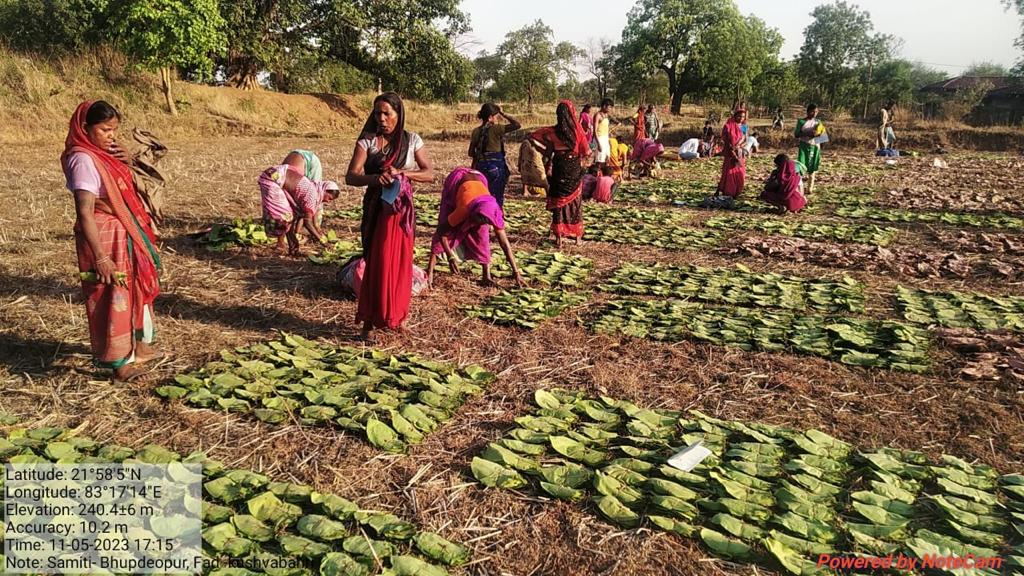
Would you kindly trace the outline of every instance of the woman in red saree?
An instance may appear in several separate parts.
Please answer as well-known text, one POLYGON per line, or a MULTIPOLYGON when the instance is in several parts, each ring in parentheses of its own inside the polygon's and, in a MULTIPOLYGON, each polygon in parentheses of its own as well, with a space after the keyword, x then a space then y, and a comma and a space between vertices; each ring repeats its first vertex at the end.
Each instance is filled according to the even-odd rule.
POLYGON ((562 100, 558 105, 556 111, 557 124, 537 130, 528 136, 535 147, 540 150, 550 166, 547 191, 547 208, 552 214, 551 230, 555 237, 557 245, 561 248, 563 236, 575 237, 578 244, 583 235, 582 204, 582 161, 591 153, 585 135, 580 125, 572 101, 562 100))
POLYGON ((399 95, 388 91, 376 97, 371 113, 356 144, 346 176, 346 184, 353 186, 366 186, 361 224, 362 251, 366 266, 358 301, 357 322, 362 322, 362 337, 368 341, 374 328, 401 329, 407 319, 412 293, 412 267, 415 224, 412 182, 431 182, 435 175, 419 134, 406 132, 404 105, 399 95))
POLYGON ((778 154, 774 160, 775 169, 770 175, 760 196, 761 200, 775 206, 780 213, 793 212, 799 212, 806 204, 806 199, 802 191, 802 181, 796 167, 796 163, 785 154, 778 154))
POLYGON ((105 101, 80 103, 71 119, 61 163, 67 180, 67 187, 74 193, 77 217, 74 230, 78 260, 95 365, 113 370, 115 380, 128 380, 144 372, 143 364, 160 356, 153 347, 154 331, 152 304, 159 293, 160 259, 156 247, 157 239, 148 214, 134 186, 130 168, 111 153, 117 151, 116 132, 120 123, 120 114, 105 101))
POLYGON ((745 120, 746 110, 739 107, 724 125, 722 131, 722 144, 723 164, 721 177, 718 186, 718 193, 735 199, 742 193, 745 181, 746 168, 745 163, 745 153, 742 147, 745 137, 742 131, 742 125, 745 120))
POLYGON ((640 103, 634 122, 634 146, 637 146, 638 143, 647 138, 645 110, 644 106, 640 103))

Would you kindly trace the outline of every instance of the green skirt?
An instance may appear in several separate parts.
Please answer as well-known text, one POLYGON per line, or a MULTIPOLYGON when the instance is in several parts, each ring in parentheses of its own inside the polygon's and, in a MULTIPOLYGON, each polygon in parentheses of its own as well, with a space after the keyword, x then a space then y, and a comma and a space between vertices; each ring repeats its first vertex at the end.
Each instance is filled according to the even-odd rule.
POLYGON ((805 168, 807 173, 813 173, 819 170, 821 161, 821 151, 820 146, 816 146, 801 142, 798 151, 798 162, 805 168))

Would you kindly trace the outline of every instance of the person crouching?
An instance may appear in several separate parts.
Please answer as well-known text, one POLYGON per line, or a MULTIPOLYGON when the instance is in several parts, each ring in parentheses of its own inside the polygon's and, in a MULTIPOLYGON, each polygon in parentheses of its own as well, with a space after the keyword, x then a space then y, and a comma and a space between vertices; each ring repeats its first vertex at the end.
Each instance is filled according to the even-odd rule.
POLYGON ((264 228, 268 236, 278 238, 277 249, 283 251, 285 238, 288 243, 288 253, 293 256, 300 255, 298 236, 299 227, 304 227, 314 241, 321 245, 326 245, 326 237, 320 227, 320 219, 324 203, 335 199, 341 194, 338 184, 332 181, 314 181, 309 179, 291 165, 280 165, 267 168, 258 179, 261 196, 264 228))
POLYGON ((455 169, 446 179, 443 186, 438 224, 433 237, 427 272, 428 285, 433 285, 433 274, 438 254, 445 253, 452 272, 456 274, 460 272, 454 250, 461 247, 464 257, 480 263, 483 269, 481 283, 487 285, 494 283, 490 273, 491 252, 490 245, 490 228, 493 227, 502 250, 513 271, 515 282, 520 288, 525 285, 506 234, 503 211, 489 191, 486 177, 478 171, 464 167, 455 169))

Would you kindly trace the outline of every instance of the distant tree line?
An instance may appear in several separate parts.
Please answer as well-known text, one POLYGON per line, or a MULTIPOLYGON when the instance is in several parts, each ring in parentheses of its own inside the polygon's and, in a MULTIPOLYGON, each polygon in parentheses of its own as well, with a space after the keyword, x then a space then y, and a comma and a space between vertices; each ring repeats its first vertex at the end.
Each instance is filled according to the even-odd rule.
MULTIPOLYGON (((618 43, 595 39, 585 47, 557 41, 551 28, 540 20, 507 34, 494 53, 484 52, 471 59, 461 54, 454 43, 469 31, 469 23, 457 0, 0 0, 0 40, 15 50, 55 56, 71 54, 102 44, 118 46, 136 66, 160 72, 169 109, 174 106, 170 85, 174 76, 200 82, 219 81, 247 90, 262 87, 287 92, 357 92, 375 89, 378 83, 414 99, 454 102, 468 99, 525 102, 528 106, 562 97, 595 102, 610 96, 619 101, 667 104, 677 113, 685 102, 739 102, 771 108, 811 100, 830 109, 872 115, 883 100, 913 101, 919 87, 943 79, 946 74, 897 57, 903 41, 875 31, 868 12, 844 1, 815 6, 800 52, 792 61, 781 60, 782 35, 755 16, 742 14, 732 0, 636 0, 618 43)), ((1001 67, 982 64, 975 73, 1007 73, 1001 67)), ((1005 5, 1024 11, 1024 0, 1004 0, 1005 5)))

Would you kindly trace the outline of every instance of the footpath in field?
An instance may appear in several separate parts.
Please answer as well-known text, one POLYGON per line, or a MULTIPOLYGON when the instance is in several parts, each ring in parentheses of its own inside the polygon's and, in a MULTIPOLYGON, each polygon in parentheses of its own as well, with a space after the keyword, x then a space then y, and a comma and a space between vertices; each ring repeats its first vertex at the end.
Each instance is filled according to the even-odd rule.
MULTIPOLYGON (((137 449, 113 444, 105 444, 58 428, 13 429, 0 438, 0 464, 63 463, 122 463, 167 464, 174 462, 201 464, 203 472, 202 537, 204 559, 226 566, 208 572, 220 576, 258 573, 249 569, 227 567, 229 561, 244 566, 265 566, 268 576, 295 576, 311 573, 360 576, 385 573, 400 576, 441 576, 447 574, 446 566, 460 566, 471 560, 471 549, 424 530, 388 512, 363 509, 339 495, 318 492, 310 486, 277 481, 250 470, 229 469, 198 451, 184 456, 154 444, 137 449)), ((61 522, 65 524, 74 519, 62 515, 61 522)))
MULTIPOLYGON (((1024 568, 1024 475, 999 475, 990 467, 972 465, 955 456, 943 455, 937 462, 918 452, 890 449, 862 450, 816 430, 801 431, 764 424, 716 419, 693 410, 689 413, 644 408, 612 397, 590 398, 578 392, 555 389, 535 392, 536 412, 516 419, 517 426, 486 447, 472 462, 472 475, 485 486, 533 492, 560 500, 587 504, 612 523, 625 528, 650 527, 701 540, 711 553, 728 559, 752 563, 798 575, 830 574, 815 565, 819 554, 882 556, 899 553, 917 557, 1003 558, 1004 567, 1024 568), (688 472, 667 463, 679 450, 699 443, 711 453, 688 472)), ((994 575, 999 571, 980 569, 973 574, 994 575)))

